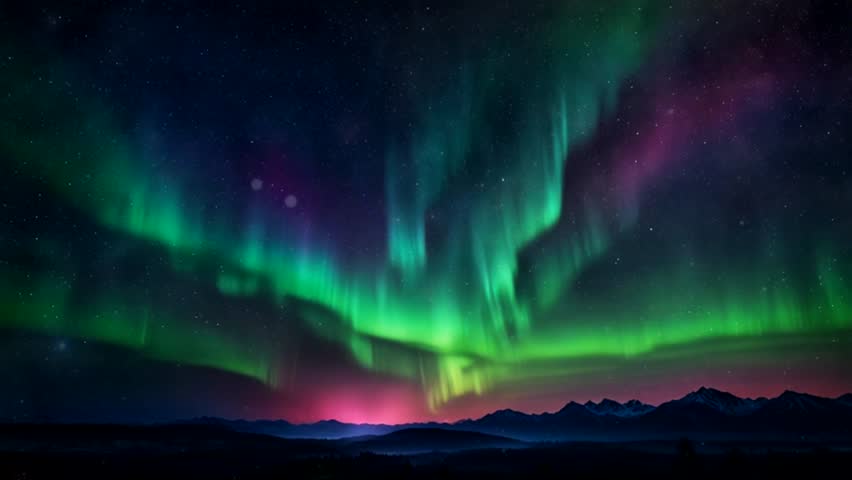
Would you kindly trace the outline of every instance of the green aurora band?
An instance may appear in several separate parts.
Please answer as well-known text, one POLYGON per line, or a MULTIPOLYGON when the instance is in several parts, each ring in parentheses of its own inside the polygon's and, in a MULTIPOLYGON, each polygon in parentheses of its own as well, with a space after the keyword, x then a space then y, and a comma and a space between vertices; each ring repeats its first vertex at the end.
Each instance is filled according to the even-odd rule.
MULTIPOLYGON (((837 245, 825 240, 810 259, 793 258, 788 254, 758 256, 730 268, 674 253, 654 272, 619 282, 606 297, 586 298, 571 294, 576 279, 610 257, 623 235, 634 230, 636 221, 613 217, 613 208, 595 200, 564 205, 564 178, 571 175, 571 155, 614 110, 621 87, 651 54, 665 13, 653 2, 637 4, 597 14, 598 23, 577 21, 577 11, 557 15, 525 44, 495 49, 504 54, 460 63, 433 93, 412 99, 417 115, 410 136, 389 140, 386 165, 387 251, 385 264, 354 268, 330 246, 306 245, 292 225, 278 225, 270 216, 214 211, 194 201, 192 179, 151 165, 123 129, 120 118, 96 97, 70 93, 85 82, 59 61, 18 58, 1 76, 0 151, 20 171, 47 181, 50 190, 99 225, 167 251, 176 274, 203 281, 229 299, 258 296, 278 305, 295 305, 304 324, 319 335, 347 346, 360 366, 420 381, 432 409, 457 397, 520 380, 521 372, 544 368, 541 375, 559 378, 571 372, 557 360, 609 357, 626 358, 645 355, 665 347, 727 337, 751 338, 788 333, 844 331, 852 326, 849 271, 837 245), (492 127, 490 105, 504 95, 516 99, 520 126, 509 135, 492 127), (427 217, 437 211, 450 217, 449 234, 428 237, 427 217), (518 73, 518 57, 548 59, 547 63, 518 73), (558 241, 547 241, 548 234, 571 225, 558 241), (451 203, 467 190, 462 206, 451 203), (219 266, 211 271, 201 259, 219 266)), ((111 292, 81 299, 58 265, 50 271, 31 273, 9 268, 0 271, 1 326, 96 340, 139 351, 155 359, 212 367, 248 376, 276 386, 282 351, 259 335, 246 339, 178 317, 183 313, 111 292)), ((37 238, 30 248, 55 261, 56 251, 37 238)))

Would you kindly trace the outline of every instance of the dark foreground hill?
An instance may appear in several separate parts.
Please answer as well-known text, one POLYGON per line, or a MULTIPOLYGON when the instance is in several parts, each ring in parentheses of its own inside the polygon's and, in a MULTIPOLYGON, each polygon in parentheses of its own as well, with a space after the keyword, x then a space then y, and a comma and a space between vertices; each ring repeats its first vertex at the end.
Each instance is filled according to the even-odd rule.
POLYGON ((443 429, 439 428, 411 428, 392 432, 388 434, 374 437, 353 443, 352 447, 361 450, 375 453, 406 454, 436 452, 444 452, 477 449, 493 449, 522 448, 527 445, 523 442, 509 438, 475 432, 443 429))
POLYGON ((582 403, 570 402, 554 413, 533 414, 504 409, 476 419, 447 424, 353 425, 332 421, 297 426, 284 421, 233 421, 210 418, 159 426, 39 424, 0 424, 0 479, 73 478, 203 478, 207 479, 258 478, 561 478, 706 478, 735 477, 766 478, 827 477, 852 465, 852 402, 847 394, 834 400, 790 391, 774 398, 744 399, 714 389, 704 388, 656 407, 633 401, 623 404, 610 400, 582 403))
POLYGON ((399 431, 387 435, 343 440, 293 440, 206 426, 135 427, 100 425, 1 425, 0 430, 0 478, 25 479, 83 478, 94 479, 168 479, 173 478, 238 479, 309 478, 337 479, 462 478, 717 478, 824 478, 845 470, 852 461, 849 445, 825 445, 809 443, 716 443, 680 441, 624 443, 545 443, 528 445, 524 448, 503 448, 520 444, 509 439, 474 433, 433 429, 399 431), (441 445, 445 451, 421 454, 389 455, 363 452, 366 448, 379 450, 392 445, 441 445))

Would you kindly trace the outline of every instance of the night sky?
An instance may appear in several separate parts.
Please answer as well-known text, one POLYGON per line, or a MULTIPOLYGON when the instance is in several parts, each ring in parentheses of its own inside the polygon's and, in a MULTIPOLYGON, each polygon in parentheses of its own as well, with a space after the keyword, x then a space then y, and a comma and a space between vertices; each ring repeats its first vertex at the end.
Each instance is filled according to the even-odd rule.
POLYGON ((744 396, 777 395, 787 388, 831 397, 852 389, 852 6, 847 1, 727 1, 665 2, 320 2, 211 9, 203 2, 57 2, 2 2, 0 9, 0 418, 17 420, 154 421, 203 415, 393 423, 426 419, 453 420, 507 407, 533 412, 559 409, 567 400, 636 399, 658 404, 705 384, 744 396))

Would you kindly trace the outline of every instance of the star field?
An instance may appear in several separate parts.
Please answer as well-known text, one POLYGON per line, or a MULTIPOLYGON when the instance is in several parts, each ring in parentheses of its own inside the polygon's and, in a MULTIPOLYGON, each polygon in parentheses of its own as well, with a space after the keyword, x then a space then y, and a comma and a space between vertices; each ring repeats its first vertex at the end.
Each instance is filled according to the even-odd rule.
POLYGON ((771 395, 790 388, 828 395, 852 389, 852 292, 852 180, 849 175, 850 55, 849 7, 841 2, 621 2, 603 6, 590 2, 516 2, 449 4, 412 2, 211 8, 205 5, 134 2, 77 7, 65 4, 0 7, 0 220, 0 338, 4 393, 0 394, 0 416, 10 418, 157 419, 199 415, 383 422, 461 418, 505 407, 541 412, 572 399, 664 400, 706 384, 742 395, 771 395))

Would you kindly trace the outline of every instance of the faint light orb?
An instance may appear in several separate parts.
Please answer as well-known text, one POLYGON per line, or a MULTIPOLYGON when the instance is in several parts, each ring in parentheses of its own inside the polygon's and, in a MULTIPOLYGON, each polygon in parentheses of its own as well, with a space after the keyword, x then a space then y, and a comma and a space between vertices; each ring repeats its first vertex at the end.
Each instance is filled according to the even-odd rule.
POLYGON ((63 351, 67 350, 67 342, 64 340, 60 340, 57 344, 56 346, 58 351, 63 351))
POLYGON ((296 207, 298 203, 298 198, 294 195, 290 194, 285 197, 285 204, 288 208, 292 208, 296 207))
POLYGON ((252 190, 257 191, 261 190, 263 187, 263 181, 259 178, 253 178, 250 183, 252 190))

